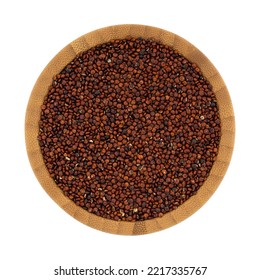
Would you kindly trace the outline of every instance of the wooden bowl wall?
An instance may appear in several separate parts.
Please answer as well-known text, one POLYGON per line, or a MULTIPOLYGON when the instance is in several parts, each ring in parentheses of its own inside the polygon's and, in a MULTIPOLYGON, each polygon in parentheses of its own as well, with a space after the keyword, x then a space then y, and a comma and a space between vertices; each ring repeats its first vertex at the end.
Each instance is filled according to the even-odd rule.
POLYGON ((232 105, 227 88, 219 73, 210 61, 197 48, 187 41, 179 36, 167 31, 153 27, 141 25, 118 25, 104 28, 94 31, 80 37, 68 45, 63 49, 50 61, 37 80, 30 97, 26 113, 25 128, 25 132, 26 146, 29 159, 34 172, 41 185, 49 195, 59 206, 76 219, 89 226, 105 232, 124 235, 137 235, 155 232, 172 226, 182 221, 197 211, 212 195, 218 187, 226 172, 231 158, 234 144, 235 128, 235 123, 232 105), (210 174, 195 196, 193 196, 175 210, 168 213, 162 217, 145 221, 135 222, 116 221, 103 218, 90 213, 78 206, 65 195, 50 176, 44 162, 39 144, 37 140, 41 110, 41 106, 51 84, 53 77, 61 71, 70 61, 74 59, 75 55, 99 44, 107 42, 113 39, 123 39, 130 36, 133 37, 152 38, 176 49, 187 58, 199 66, 205 78, 212 84, 214 92, 216 96, 219 108, 221 121, 221 137, 218 155, 216 160, 213 165, 210 174))

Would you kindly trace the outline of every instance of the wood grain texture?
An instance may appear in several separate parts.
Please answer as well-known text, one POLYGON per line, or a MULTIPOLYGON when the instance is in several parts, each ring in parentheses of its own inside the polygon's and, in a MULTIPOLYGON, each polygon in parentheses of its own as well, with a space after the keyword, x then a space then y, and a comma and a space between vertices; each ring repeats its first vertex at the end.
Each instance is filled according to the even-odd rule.
POLYGON ((53 200, 63 209, 69 214, 79 221, 98 230, 110 233, 124 235, 137 235, 150 233, 162 230, 172 226, 184 220, 190 216, 206 203, 218 187, 226 172, 231 159, 234 145, 235 131, 235 122, 233 108, 227 88, 222 78, 214 66, 203 53, 190 43, 176 34, 157 28, 149 26, 137 25, 118 25, 100 29, 82 36, 69 44, 54 57, 42 72, 35 84, 30 97, 27 108, 25 122, 25 134, 26 146, 29 159, 34 172, 41 185, 53 200), (212 85, 217 98, 220 112, 222 134, 217 158, 212 168, 209 176, 196 195, 190 198, 177 209, 166 214, 163 217, 141 222, 136 222, 114 221, 102 218, 90 213, 78 206, 63 194, 49 174, 45 166, 37 138, 38 132, 38 125, 40 118, 41 106, 51 84, 53 76, 57 74, 79 53, 97 45, 115 39, 122 39, 130 36, 135 37, 152 38, 176 49, 191 61, 196 63, 200 68, 205 76, 212 85))

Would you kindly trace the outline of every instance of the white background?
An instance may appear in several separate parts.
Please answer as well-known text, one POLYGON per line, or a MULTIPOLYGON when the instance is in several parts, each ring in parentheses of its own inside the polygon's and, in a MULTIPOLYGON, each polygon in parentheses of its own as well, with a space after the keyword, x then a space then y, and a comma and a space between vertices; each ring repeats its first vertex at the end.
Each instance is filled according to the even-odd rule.
MULTIPOLYGON (((109 277, 112 279, 260 279, 259 261, 260 243, 260 207, 259 198, 260 194, 259 163, 260 154, 259 143, 259 124, 260 94, 259 90, 260 58, 259 28, 260 22, 258 1, 249 0, 245 1, 163 1, 117 1, 113 0, 71 1, 20 1, 1 1, 0 8, 0 115, 0 166, 0 216, 0 279, 84 279, 84 277, 59 277, 53 275, 53 270, 60 265, 68 268, 72 266, 104 268, 108 266, 145 269, 149 266, 207 266, 208 270, 205 276, 187 277, 146 276, 130 277, 109 277), (160 232, 142 236, 121 236, 104 233, 88 227, 75 220, 56 205, 41 187, 33 173, 27 157, 24 138, 24 120, 27 103, 34 83, 47 63, 66 45, 83 34, 102 27, 125 23, 135 23, 156 26, 180 35, 192 43, 208 57, 220 72, 228 87, 233 103, 236 119, 236 141, 232 161, 224 179, 217 191, 211 198, 197 213, 178 225, 160 232)), ((107 279, 97 276, 89 279, 107 279)))

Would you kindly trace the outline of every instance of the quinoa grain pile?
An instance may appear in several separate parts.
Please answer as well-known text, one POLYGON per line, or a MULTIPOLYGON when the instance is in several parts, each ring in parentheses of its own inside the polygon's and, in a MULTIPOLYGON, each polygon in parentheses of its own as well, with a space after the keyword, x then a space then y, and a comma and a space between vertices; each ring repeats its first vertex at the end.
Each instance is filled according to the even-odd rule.
POLYGON ((54 78, 41 108, 38 139, 45 164, 51 176, 63 193, 78 205, 91 213, 111 220, 140 221, 160 217, 166 213, 175 209, 196 193, 207 178, 217 155, 221 133, 220 118, 216 98, 211 86, 202 74, 199 68, 184 57, 177 51, 151 39, 128 38, 123 40, 116 40, 99 45, 79 54, 54 78))

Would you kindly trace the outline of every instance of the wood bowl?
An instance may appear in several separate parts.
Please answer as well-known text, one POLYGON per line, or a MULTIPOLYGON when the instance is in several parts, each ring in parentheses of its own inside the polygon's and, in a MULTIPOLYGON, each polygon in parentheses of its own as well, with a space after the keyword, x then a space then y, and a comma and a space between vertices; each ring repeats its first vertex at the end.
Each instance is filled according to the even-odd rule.
POLYGON ((96 30, 80 37, 63 48, 49 63, 45 68, 37 80, 32 91, 27 107, 25 123, 25 134, 27 153, 33 170, 39 182, 52 199, 64 210, 73 217, 84 224, 99 230, 110 233, 124 235, 138 235, 150 233, 162 230, 177 224, 190 216, 206 203, 218 187, 226 172, 231 159, 234 145, 235 129, 235 120, 231 100, 225 83, 216 69, 206 56, 190 43, 176 34, 155 27, 140 25, 117 25, 96 30), (142 221, 135 222, 117 221, 106 219, 90 213, 74 203, 73 201, 66 197, 50 176, 44 162, 39 144, 37 138, 38 135, 41 106, 51 84, 53 77, 57 74, 79 53, 97 45, 115 39, 123 39, 130 36, 133 37, 151 38, 176 49, 183 55, 192 62, 196 63, 200 68, 204 76, 211 84, 217 99, 221 122, 221 136, 218 154, 207 179, 195 195, 191 197, 175 210, 163 215, 163 217, 142 221))

